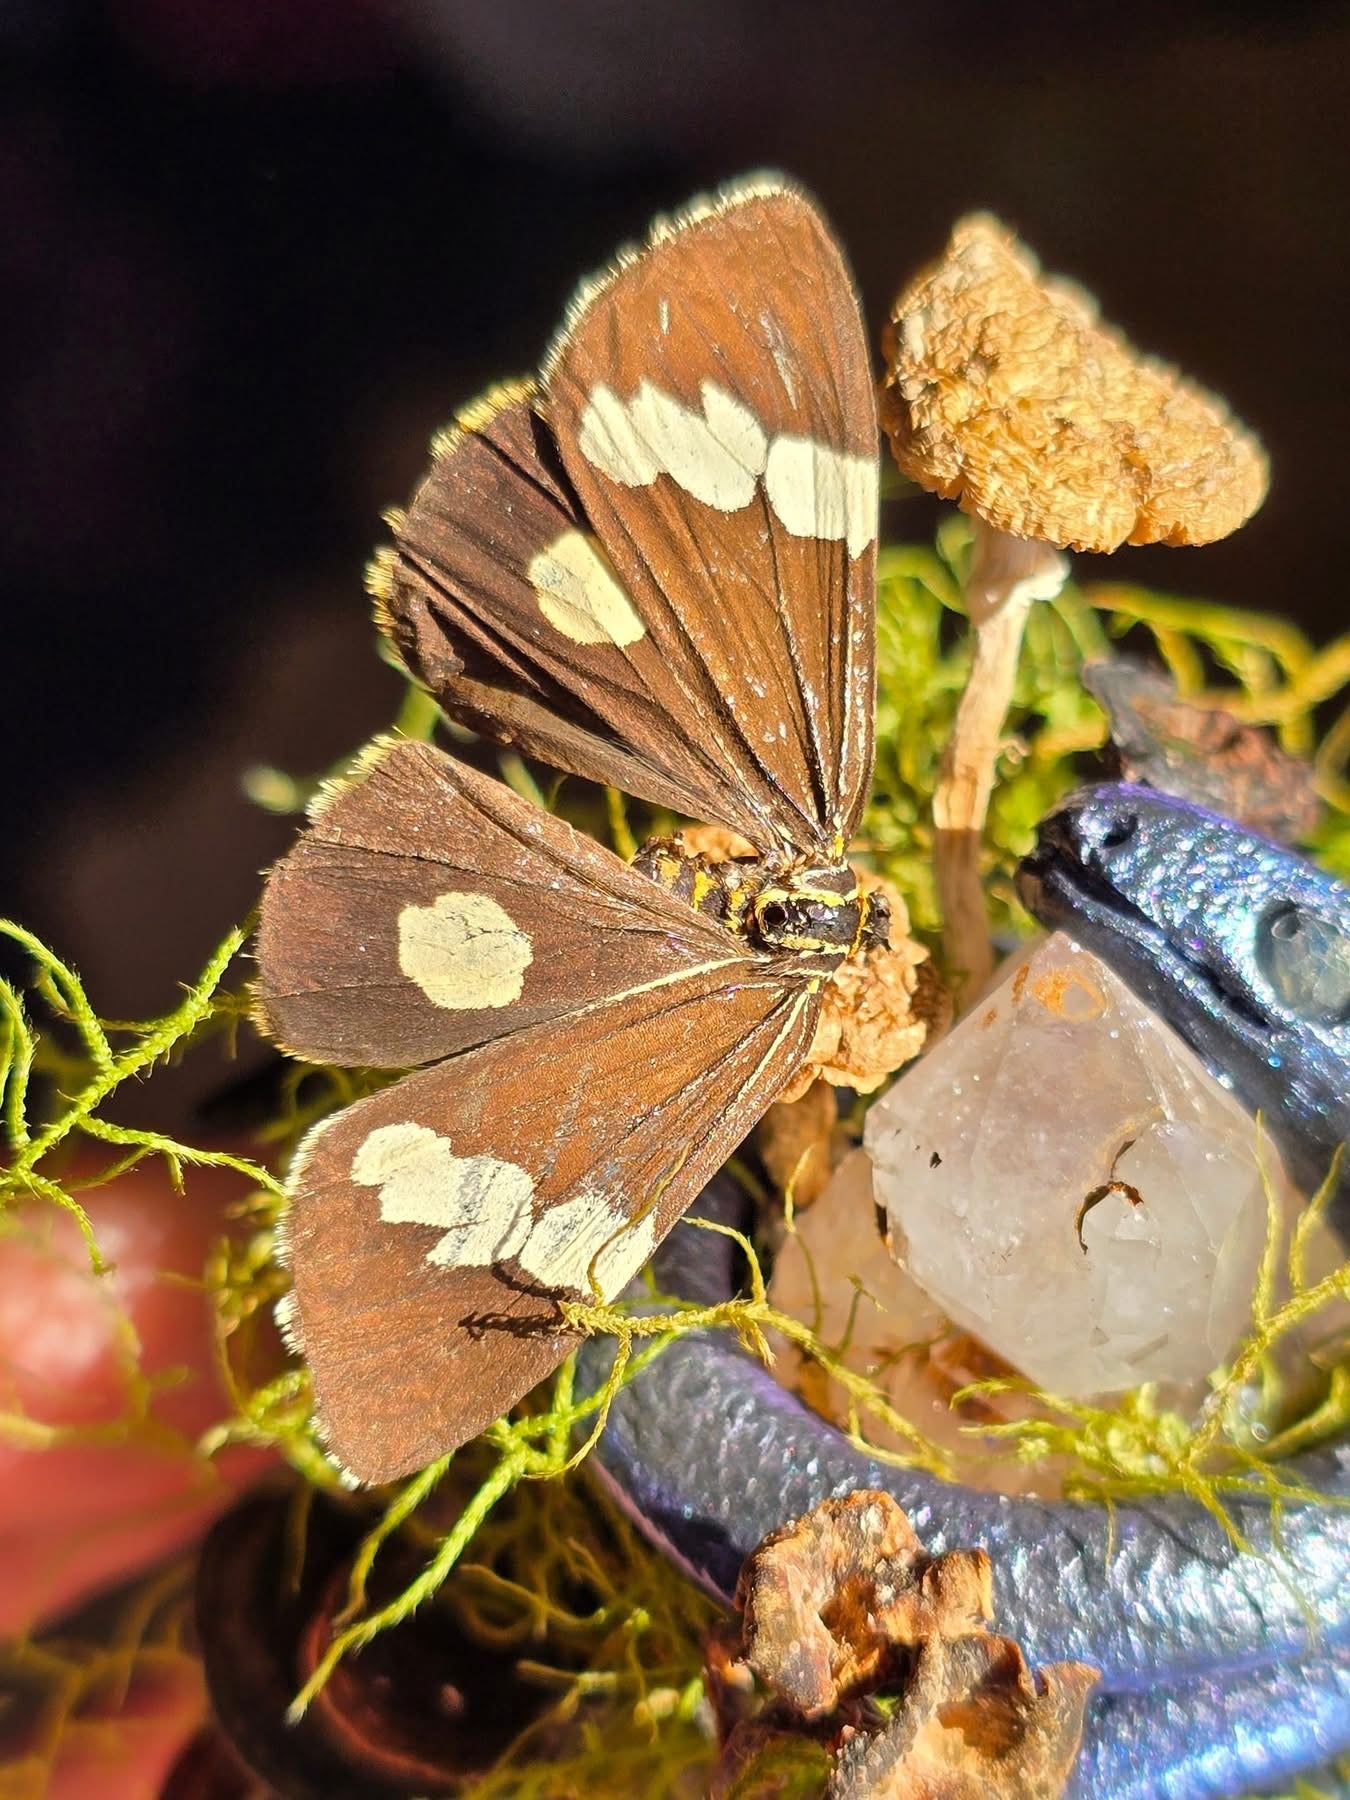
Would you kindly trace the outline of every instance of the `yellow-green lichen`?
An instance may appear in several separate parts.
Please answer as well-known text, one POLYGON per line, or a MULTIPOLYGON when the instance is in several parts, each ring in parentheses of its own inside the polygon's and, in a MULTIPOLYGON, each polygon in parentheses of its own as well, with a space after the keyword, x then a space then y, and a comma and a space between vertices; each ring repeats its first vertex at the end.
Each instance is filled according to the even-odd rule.
POLYGON ((99 1632, 57 1628, 38 1638, 22 1637, 0 1648, 0 1800, 41 1800, 55 1792, 89 1791, 88 1779, 93 1769, 114 1770, 134 1759, 136 1739, 145 1729, 145 1718, 138 1715, 148 1704, 176 1701, 184 1718, 201 1704, 202 1673, 191 1647, 192 1568, 190 1559, 180 1559, 118 1596, 109 1616, 101 1617, 99 1632))
MULTIPOLYGON (((556 1697, 476 1792, 486 1795, 698 1793, 710 1762, 699 1667, 709 1606, 571 1471, 618 1383, 679 1333, 709 1327, 733 1330, 760 1352, 774 1331, 844 1384, 860 1442, 871 1420, 883 1420, 907 1442, 906 1460, 958 1477, 963 1459, 928 1442, 804 1323, 772 1309, 757 1273, 747 1296, 714 1309, 666 1304, 657 1315, 577 1304, 572 1322, 616 1337, 620 1357, 605 1393, 578 1398, 572 1363, 473 1446, 382 1494, 346 1502, 367 1512, 368 1533, 352 1579, 348 1624, 332 1655, 358 1646, 436 1594, 481 1641, 519 1647, 521 1674, 556 1697), (364 1578, 395 1532, 425 1554, 423 1574, 393 1602, 366 1610, 364 1578)), ((29 932, 0 926, 34 968, 27 991, 0 983, 0 1109, 6 1142, 0 1212, 37 1199, 66 1210, 80 1227, 94 1274, 107 1267, 81 1196, 141 1162, 163 1166, 165 1204, 202 1163, 235 1169, 253 1190, 206 1270, 218 1324, 218 1355, 231 1409, 201 1445, 206 1455, 233 1441, 275 1445, 302 1480, 339 1492, 339 1480, 312 1430, 304 1368, 262 1368, 263 1324, 287 1282, 273 1255, 286 1156, 311 1122, 389 1079, 361 1072, 293 1068, 254 1159, 204 1149, 116 1121, 117 1092, 208 1034, 233 1031, 247 1011, 239 956, 245 932, 232 933, 173 1012, 154 1021, 101 1021, 76 974, 29 932), (78 1141, 101 1160, 70 1157, 78 1141)), ((1075 758, 1103 743, 1104 718, 1077 678, 1081 664, 1123 638, 1152 641, 1185 692, 1217 700, 1248 721, 1272 725, 1285 747, 1311 756, 1327 813, 1313 849, 1330 868, 1350 875, 1350 704, 1350 635, 1319 651, 1286 622, 1118 586, 1067 590, 1031 613, 987 835, 985 876, 996 926, 1026 929, 1010 880, 1042 814, 1079 779, 1075 758)), ((1346 1269, 1314 1282, 1301 1271, 1306 1226, 1284 1247, 1273 1230, 1250 1339, 1216 1380, 1211 1404, 1197 1425, 1159 1408, 1144 1389, 1109 1412, 1034 1394, 1034 1416, 1007 1428, 1011 1455, 1064 1460, 1071 1489, 1112 1502, 1145 1491, 1187 1491, 1221 1512, 1231 1482, 1257 1471, 1276 1503, 1301 1491, 1271 1458, 1350 1425, 1350 1377, 1341 1344, 1311 1405, 1258 1454, 1224 1435, 1235 1406, 1270 1377, 1275 1346, 1348 1286, 1346 1269), (1277 1298, 1277 1259, 1286 1262, 1287 1297, 1277 1298)), ((932 546, 885 551, 879 595, 877 776, 859 847, 906 895, 917 928, 933 939, 938 923, 930 870, 929 800, 968 664, 960 596, 968 527, 953 519, 932 546)), ((552 777, 508 753, 502 776, 628 853, 636 839, 673 823, 653 809, 552 777)), ((0 1431, 28 1449, 79 1440, 78 1431, 9 1415, 0 1431)), ((261 797, 290 810, 311 788, 268 774, 253 781, 261 797)), ((427 697, 411 692, 400 727, 426 737, 438 727, 427 697)), ((149 1419, 148 1394, 131 1382, 129 1404, 149 1419)), ((135 1337, 124 1348, 134 1375, 135 1337)))

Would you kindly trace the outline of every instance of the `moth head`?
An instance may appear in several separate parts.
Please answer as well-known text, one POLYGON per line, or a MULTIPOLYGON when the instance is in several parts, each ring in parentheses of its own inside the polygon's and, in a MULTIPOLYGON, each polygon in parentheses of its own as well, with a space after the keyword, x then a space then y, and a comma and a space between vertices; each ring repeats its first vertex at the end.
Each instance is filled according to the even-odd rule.
POLYGON ((889 908, 883 896, 861 894, 855 874, 846 866, 835 868, 807 868, 796 871, 788 880, 766 884, 755 896, 751 906, 753 936, 762 948, 802 954, 848 955, 857 949, 888 941, 889 908))

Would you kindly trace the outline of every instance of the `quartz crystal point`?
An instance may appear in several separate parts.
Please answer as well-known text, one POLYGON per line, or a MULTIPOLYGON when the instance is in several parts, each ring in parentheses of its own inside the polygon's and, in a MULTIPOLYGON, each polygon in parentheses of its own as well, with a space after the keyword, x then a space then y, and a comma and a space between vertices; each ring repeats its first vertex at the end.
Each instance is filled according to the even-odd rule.
POLYGON ((1249 1323, 1251 1297, 1265 1239, 1267 1208, 1261 1167, 1283 1193, 1285 1180, 1275 1152, 1248 1115, 1180 1040, 1103 965, 1060 933, 1013 960, 980 1004, 873 1107, 865 1127, 878 1213, 885 1212, 892 1254, 946 1313, 1043 1388, 1080 1399, 1153 1381, 1184 1382, 1203 1376, 1224 1360, 1249 1323))

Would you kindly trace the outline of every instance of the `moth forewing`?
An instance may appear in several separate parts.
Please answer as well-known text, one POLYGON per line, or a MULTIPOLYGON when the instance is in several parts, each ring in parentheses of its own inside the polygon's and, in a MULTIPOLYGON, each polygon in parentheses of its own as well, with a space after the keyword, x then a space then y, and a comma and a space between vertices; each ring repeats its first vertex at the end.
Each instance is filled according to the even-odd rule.
POLYGON ((739 185, 654 228, 650 242, 583 287, 548 358, 541 397, 519 385, 493 392, 444 437, 431 472, 396 528, 396 552, 376 569, 377 611, 408 665, 455 715, 572 771, 744 834, 763 851, 840 854, 864 804, 871 773, 878 433, 870 365, 858 302, 840 252, 812 203, 794 188, 769 180, 739 185))
POLYGON ((560 1296, 616 1295, 797 1069, 812 1038, 819 1003, 809 983, 786 984, 752 963, 690 973, 627 993, 454 1057, 349 1107, 313 1134, 293 1178, 286 1251, 294 1286, 287 1319, 313 1371, 318 1427, 338 1462, 361 1482, 393 1480, 474 1436, 552 1370, 575 1341, 561 1329, 560 1296))
POLYGON ((810 201, 790 186, 759 180, 731 189, 654 228, 649 245, 582 289, 546 361, 543 382, 548 417, 573 489, 626 590, 675 672, 689 651, 716 696, 703 736, 729 764, 762 823, 752 841, 839 856, 860 815, 871 779, 874 682, 874 594, 879 475, 873 377, 857 299, 837 245, 810 201))
POLYGON ((349 783, 326 799, 309 830, 268 877, 259 924, 257 1001, 265 1029, 294 1053, 312 1061, 401 1069, 417 1065, 694 968, 746 960, 749 949, 654 886, 603 847, 491 779, 424 743, 390 739, 376 746, 349 783))
POLYGON ((715 718, 715 696, 692 667, 683 677, 663 662, 663 651, 623 588, 571 490, 532 387, 517 384, 493 390, 438 439, 432 467, 406 512, 395 517, 395 551, 376 560, 370 579, 378 619, 410 672, 434 693, 452 717, 562 768, 691 817, 717 820, 743 831, 760 825, 734 776, 702 747, 704 717, 715 718))

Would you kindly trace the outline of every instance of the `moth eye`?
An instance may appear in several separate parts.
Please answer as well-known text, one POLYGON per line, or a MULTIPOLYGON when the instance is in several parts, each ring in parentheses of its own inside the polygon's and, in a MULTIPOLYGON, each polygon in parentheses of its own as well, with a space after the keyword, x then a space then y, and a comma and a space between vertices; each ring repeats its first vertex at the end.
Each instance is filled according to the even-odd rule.
POLYGON ((1338 1023, 1350 1020, 1350 936, 1331 922, 1291 904, 1268 914, 1259 924, 1257 936, 1257 961, 1280 1001, 1301 1017, 1338 1023))
POLYGON ((781 932, 787 926, 788 916, 786 905, 778 902, 770 902, 762 908, 760 917, 763 929, 771 933, 781 932))

